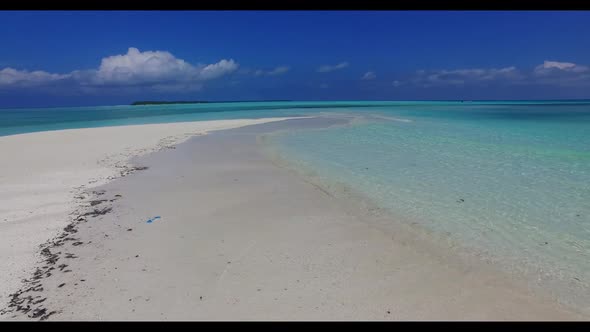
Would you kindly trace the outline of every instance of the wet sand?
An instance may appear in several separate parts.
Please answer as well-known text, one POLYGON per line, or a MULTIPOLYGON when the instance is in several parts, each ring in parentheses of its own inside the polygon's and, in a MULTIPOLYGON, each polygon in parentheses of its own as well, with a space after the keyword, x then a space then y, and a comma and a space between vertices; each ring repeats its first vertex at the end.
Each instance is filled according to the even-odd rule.
POLYGON ((505 275, 488 266, 446 255, 438 248, 394 225, 395 220, 373 215, 353 202, 335 196, 330 191, 272 162, 257 143, 256 134, 306 120, 290 120, 271 125, 260 125, 222 131, 191 139, 175 147, 134 159, 133 164, 143 170, 91 190, 80 196, 70 224, 61 235, 46 244, 38 270, 11 300, 13 310, 4 316, 10 319, 87 320, 568 320, 585 318, 541 294, 530 291, 524 282, 505 275))

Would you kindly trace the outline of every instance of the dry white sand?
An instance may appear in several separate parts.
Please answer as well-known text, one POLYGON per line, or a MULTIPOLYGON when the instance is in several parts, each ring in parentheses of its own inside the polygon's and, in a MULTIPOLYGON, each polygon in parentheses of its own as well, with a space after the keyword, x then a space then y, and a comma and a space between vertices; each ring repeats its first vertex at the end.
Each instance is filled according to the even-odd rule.
POLYGON ((35 254, 39 245, 54 235, 67 224, 68 214, 73 210, 73 198, 81 186, 90 187, 100 185, 128 170, 127 160, 132 156, 148 153, 183 141, 192 136, 212 131, 268 122, 283 120, 284 118, 246 119, 108 127, 39 132, 0 137, 0 303, 6 303, 8 294, 13 291, 20 281, 30 270, 37 258, 35 254))
MULTIPOLYGON (((533 293, 521 282, 498 272, 491 267, 445 256, 444 252, 411 235, 399 232, 386 226, 395 221, 369 216, 348 201, 335 197, 320 187, 270 162, 258 149, 246 127, 194 138, 172 150, 166 150, 140 158, 136 162, 150 168, 101 186, 105 193, 98 198, 116 201, 100 203, 99 207, 111 206, 113 211, 105 215, 87 218, 76 226, 78 232, 70 235, 82 244, 75 246, 70 241, 51 250, 62 253, 56 265, 67 264, 39 283, 45 290, 24 294, 38 296, 47 312, 56 311, 49 320, 432 320, 568 320, 582 317, 541 294, 533 293), (162 216, 151 224, 145 221, 155 216, 162 216)), ((22 314, 13 318, 25 319, 22 314)))

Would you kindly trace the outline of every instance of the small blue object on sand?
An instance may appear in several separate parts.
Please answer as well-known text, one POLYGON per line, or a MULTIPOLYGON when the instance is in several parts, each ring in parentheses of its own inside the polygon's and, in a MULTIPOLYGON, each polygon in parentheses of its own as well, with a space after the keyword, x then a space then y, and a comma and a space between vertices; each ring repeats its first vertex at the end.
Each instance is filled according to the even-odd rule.
POLYGON ((155 221, 156 220, 162 218, 159 216, 155 216, 154 218, 147 220, 147 223, 151 223, 155 221))

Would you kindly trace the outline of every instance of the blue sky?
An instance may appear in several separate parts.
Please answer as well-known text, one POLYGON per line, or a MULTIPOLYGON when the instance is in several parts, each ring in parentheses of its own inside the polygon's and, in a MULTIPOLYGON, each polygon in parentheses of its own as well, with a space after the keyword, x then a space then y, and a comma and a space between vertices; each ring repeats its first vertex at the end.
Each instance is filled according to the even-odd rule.
POLYGON ((272 11, 180 12, 158 11, 123 12, 7 12, 0 12, 0 107, 50 106, 127 104, 135 100, 247 100, 258 99, 332 100, 525 99, 590 98, 590 12, 527 12, 363 11, 305 12, 272 11))

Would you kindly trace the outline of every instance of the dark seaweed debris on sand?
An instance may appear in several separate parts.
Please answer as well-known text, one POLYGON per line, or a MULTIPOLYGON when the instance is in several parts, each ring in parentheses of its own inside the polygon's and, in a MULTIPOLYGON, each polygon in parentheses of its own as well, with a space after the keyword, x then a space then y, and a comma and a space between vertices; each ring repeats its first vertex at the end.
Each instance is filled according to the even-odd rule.
POLYGON ((92 211, 87 212, 80 215, 77 219, 81 217, 92 216, 90 217, 95 217, 97 216, 106 214, 112 211, 112 207, 106 207, 102 209, 95 209, 92 211))
POLYGON ((121 169, 119 173, 120 177, 124 177, 137 171, 141 171, 146 170, 150 167, 144 166, 133 166, 124 165, 120 166, 116 166, 116 168, 120 168, 121 169))
POLYGON ((104 199, 98 199, 100 200, 96 200, 90 201, 90 205, 93 206, 100 204, 109 200, 104 199))
MULTIPOLYGON (((30 318, 37 319, 42 321, 59 312, 47 309, 43 303, 48 299, 39 294, 44 290, 43 284, 43 280, 52 276, 58 271, 62 273, 73 272, 69 269, 65 269, 69 266, 63 263, 59 264, 60 259, 74 259, 79 257, 71 253, 61 251, 60 247, 64 246, 67 242, 72 241, 72 246, 79 246, 85 244, 73 235, 78 232, 78 225, 82 222, 88 222, 87 216, 93 218, 104 215, 112 211, 112 207, 105 207, 101 209, 94 208, 90 211, 74 213, 70 223, 64 228, 61 234, 39 246, 41 259, 34 271, 29 279, 23 279, 21 288, 15 292, 9 295, 9 301, 5 308, 0 309, 0 315, 5 315, 11 313, 15 314, 20 313, 25 315, 30 318)), ((95 200, 91 201, 90 206, 96 206, 109 200, 95 200)), ((95 196, 105 195, 105 191, 92 191, 95 196)), ((82 210, 89 207, 83 204, 78 208, 82 210)), ((79 195, 75 198, 84 199, 84 195, 79 195)), ((66 283, 61 283, 58 288, 64 287, 66 283)), ((118 195, 113 200, 117 199, 122 196, 118 195)))

